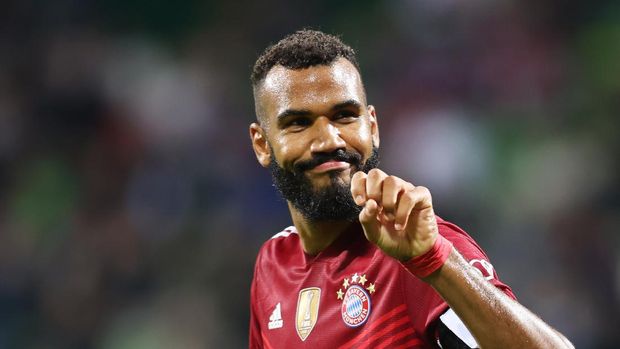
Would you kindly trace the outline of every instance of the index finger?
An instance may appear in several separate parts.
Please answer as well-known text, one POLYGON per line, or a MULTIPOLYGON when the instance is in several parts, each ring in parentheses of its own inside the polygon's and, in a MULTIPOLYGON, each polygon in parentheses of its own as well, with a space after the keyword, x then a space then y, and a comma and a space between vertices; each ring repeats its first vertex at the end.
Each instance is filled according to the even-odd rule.
POLYGON ((361 171, 358 171, 352 176, 351 181, 351 193, 356 204, 362 207, 365 203, 367 198, 366 195, 366 182, 367 174, 361 171))

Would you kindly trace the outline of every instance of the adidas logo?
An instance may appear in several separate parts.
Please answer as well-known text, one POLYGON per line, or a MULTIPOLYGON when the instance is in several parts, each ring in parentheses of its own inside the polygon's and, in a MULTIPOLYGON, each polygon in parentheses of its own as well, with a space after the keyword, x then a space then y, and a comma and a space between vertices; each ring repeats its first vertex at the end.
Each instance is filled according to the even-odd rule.
POLYGON ((283 321, 281 315, 281 305, 282 304, 278 303, 269 318, 268 329, 274 329, 281 328, 283 325, 283 321))

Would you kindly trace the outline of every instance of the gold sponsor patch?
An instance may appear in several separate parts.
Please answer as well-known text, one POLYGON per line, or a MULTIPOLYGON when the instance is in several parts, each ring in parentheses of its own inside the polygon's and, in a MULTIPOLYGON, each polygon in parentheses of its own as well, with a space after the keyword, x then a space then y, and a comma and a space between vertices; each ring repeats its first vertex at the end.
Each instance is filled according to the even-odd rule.
POLYGON ((296 329, 299 336, 302 341, 305 341, 313 329, 318 319, 318 315, 321 292, 320 288, 314 287, 302 289, 299 294, 296 313, 296 329))

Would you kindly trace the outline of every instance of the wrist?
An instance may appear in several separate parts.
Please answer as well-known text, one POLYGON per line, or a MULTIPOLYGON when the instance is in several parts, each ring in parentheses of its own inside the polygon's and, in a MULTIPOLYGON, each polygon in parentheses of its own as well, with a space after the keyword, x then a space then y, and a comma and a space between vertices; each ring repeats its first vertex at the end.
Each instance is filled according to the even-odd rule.
POLYGON ((449 257, 453 247, 452 243, 441 235, 438 234, 434 244, 429 251, 419 256, 417 256, 401 263, 405 268, 418 278, 426 278, 445 264, 445 263, 449 257))

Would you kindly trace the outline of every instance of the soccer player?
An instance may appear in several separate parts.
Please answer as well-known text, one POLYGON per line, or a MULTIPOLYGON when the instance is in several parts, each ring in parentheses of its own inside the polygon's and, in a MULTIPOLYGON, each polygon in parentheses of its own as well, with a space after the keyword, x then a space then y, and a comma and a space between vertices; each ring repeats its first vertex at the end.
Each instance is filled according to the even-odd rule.
POLYGON ((429 190, 378 169, 379 130, 376 109, 368 103, 354 51, 334 36, 317 31, 302 30, 288 36, 266 50, 254 64, 252 79, 257 121, 250 126, 250 137, 258 162, 270 170, 276 187, 287 201, 293 224, 264 243, 257 258, 251 292, 250 348, 567 348, 573 348, 568 340, 516 301, 510 288, 500 281, 486 255, 473 239, 457 226, 435 215, 429 190))

